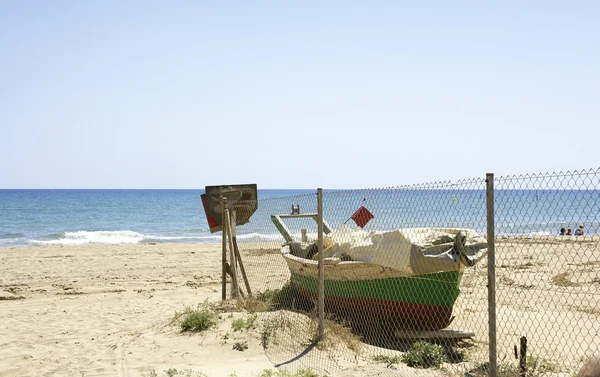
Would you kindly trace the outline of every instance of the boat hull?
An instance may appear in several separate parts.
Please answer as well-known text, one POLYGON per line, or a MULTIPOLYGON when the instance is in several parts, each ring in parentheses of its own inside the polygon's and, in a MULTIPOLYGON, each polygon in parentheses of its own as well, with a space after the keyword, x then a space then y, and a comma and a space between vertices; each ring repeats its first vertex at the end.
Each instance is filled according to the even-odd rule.
MULTIPOLYGON (((452 318, 452 308, 460 292, 459 285, 463 274, 462 269, 415 276, 403 274, 391 269, 362 262, 352 261, 333 264, 325 264, 325 311, 351 316, 357 316, 365 320, 384 321, 400 328, 424 330, 438 330, 448 326, 452 318)), ((291 280, 303 296, 316 300, 318 295, 318 273, 317 262, 300 258, 283 253, 291 273, 291 280)))

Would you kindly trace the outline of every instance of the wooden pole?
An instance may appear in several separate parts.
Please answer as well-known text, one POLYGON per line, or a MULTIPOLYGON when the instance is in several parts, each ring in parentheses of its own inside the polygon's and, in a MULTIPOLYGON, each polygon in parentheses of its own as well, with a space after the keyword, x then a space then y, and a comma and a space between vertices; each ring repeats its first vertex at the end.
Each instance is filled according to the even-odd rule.
POLYGON ((236 237, 237 237, 236 225, 237 221, 236 216, 236 212, 234 209, 232 212, 232 232, 233 245, 236 258, 238 264, 243 278, 248 296, 252 297, 251 289, 249 283, 242 260, 239 250, 236 237))
POLYGON ((526 377, 527 368, 526 364, 527 354, 527 338, 523 335, 520 339, 520 353, 519 358, 520 372, 521 377, 526 377))
POLYGON ((488 377, 497 377, 497 360, 496 327, 495 270, 495 235, 494 212, 494 173, 486 173, 486 195, 487 217, 488 267, 488 313, 489 335, 489 366, 488 377))
MULTIPOLYGON (((226 286, 227 264, 227 242, 226 227, 222 225, 222 300, 226 300, 226 286)), ((223 197, 221 201, 221 209, 222 209, 221 213, 223 214, 225 213, 226 203, 227 199, 223 197)))
POLYGON ((323 199, 322 188, 317 188, 317 207, 318 241, 318 319, 319 323, 318 330, 318 337, 322 338, 324 334, 324 293, 325 288, 324 283, 324 263, 323 240, 323 199))
POLYGON ((238 298, 239 289, 237 280, 237 276, 236 261, 232 238, 231 229, 231 220, 229 211, 226 207, 224 215, 223 225, 227 227, 227 235, 230 253, 230 260, 231 284, 231 298, 238 298))

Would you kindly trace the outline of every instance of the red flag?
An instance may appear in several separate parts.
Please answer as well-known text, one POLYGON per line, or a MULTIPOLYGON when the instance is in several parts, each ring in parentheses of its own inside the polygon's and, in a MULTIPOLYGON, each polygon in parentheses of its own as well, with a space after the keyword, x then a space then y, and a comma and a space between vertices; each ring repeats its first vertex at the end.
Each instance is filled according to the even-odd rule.
POLYGON ((362 206, 361 206, 350 218, 355 222, 358 227, 364 228, 369 221, 374 218, 374 216, 366 207, 362 206))
POLYGON ((201 194, 201 199, 206 216, 207 220, 211 233, 216 232, 222 230, 221 224, 217 223, 219 222, 211 216, 206 212, 206 203, 205 194, 201 194))

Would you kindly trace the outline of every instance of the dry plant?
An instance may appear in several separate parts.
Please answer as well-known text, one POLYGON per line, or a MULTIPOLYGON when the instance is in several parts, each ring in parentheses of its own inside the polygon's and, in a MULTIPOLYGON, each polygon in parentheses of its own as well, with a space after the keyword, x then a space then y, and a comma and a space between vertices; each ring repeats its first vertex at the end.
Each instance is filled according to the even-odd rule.
POLYGON ((282 334, 283 331, 290 332, 294 329, 294 322, 288 314, 292 313, 284 311, 279 311, 270 316, 262 321, 261 334, 261 344, 265 350, 272 344, 278 345, 278 336, 282 334))
POLYGON ((341 345, 345 346, 356 354, 360 354, 363 345, 359 336, 353 333, 350 327, 346 323, 330 319, 326 319, 324 323, 324 335, 320 338, 317 337, 318 327, 318 320, 314 317, 311 321, 310 331, 316 335, 311 339, 311 343, 315 345, 318 350, 331 350, 341 345))
POLYGON ((552 277, 552 283, 558 286, 567 287, 577 287, 581 285, 581 284, 573 282, 569 280, 569 275, 571 275, 567 272, 566 272, 559 274, 552 277))
POLYGON ((236 311, 247 311, 251 313, 255 313, 285 309, 296 311, 310 312, 314 308, 314 304, 308 299, 302 296, 294 285, 289 280, 279 289, 267 290, 263 292, 258 292, 252 297, 241 298, 236 300, 222 301, 209 304, 212 311, 222 313, 236 311))
MULTIPOLYGON (((534 355, 527 356, 526 367, 527 377, 541 377, 546 375, 549 373, 558 373, 562 371, 561 367, 557 364, 549 360, 542 357, 538 357, 534 355)), ((497 368, 497 377, 521 377, 521 371, 517 362, 500 362, 497 368)), ((465 376, 470 377, 487 377, 488 373, 489 363, 484 363, 465 373, 465 376)))
POLYGON ((598 316, 600 316, 600 310, 599 308, 585 307, 574 306, 570 306, 570 309, 587 314, 598 316))
POLYGON ((216 326, 220 317, 218 314, 211 310, 206 302, 202 304, 198 304, 196 308, 186 307, 182 312, 177 312, 176 311, 168 325, 176 325, 180 326, 182 332, 188 331, 193 332, 201 332, 216 326))
MULTIPOLYGON (((196 371, 190 369, 180 370, 174 368, 170 368, 164 371, 164 376, 171 377, 179 376, 182 377, 209 377, 202 372, 196 371)), ((141 376, 146 377, 159 377, 159 374, 155 370, 151 370, 148 375, 144 374, 141 376)))
POLYGON ((399 364, 402 360, 401 356, 396 355, 394 356, 384 355, 380 354, 373 357, 373 361, 380 363, 386 364, 387 369, 388 368, 392 368, 395 364, 399 364))

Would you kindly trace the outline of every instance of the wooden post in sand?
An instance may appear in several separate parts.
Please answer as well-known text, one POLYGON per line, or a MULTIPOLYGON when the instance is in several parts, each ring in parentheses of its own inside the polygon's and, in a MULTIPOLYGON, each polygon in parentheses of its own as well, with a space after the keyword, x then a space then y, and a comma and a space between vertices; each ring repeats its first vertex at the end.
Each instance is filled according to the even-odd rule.
POLYGON ((236 212, 234 209, 232 212, 232 220, 231 224, 232 230, 232 237, 235 256, 243 278, 248 296, 252 297, 251 289, 249 283, 242 260, 237 243, 237 239, 236 224, 237 223, 236 212))
POLYGON ((520 339, 520 352, 519 357, 520 373, 521 377, 526 377, 527 367, 527 339, 524 335, 520 339))
POLYGON ((231 230, 231 219, 229 209, 226 208, 224 214, 223 225, 224 231, 226 228, 226 232, 229 246, 230 256, 230 261, 229 268, 231 279, 231 298, 238 298, 239 290, 237 278, 236 260, 235 256, 231 230))
POLYGON ((317 188, 317 213, 318 235, 318 322, 319 320, 318 329, 318 337, 322 338, 324 334, 324 263, 323 240, 323 201, 322 188, 317 188))
POLYGON ((489 335, 489 364, 488 377, 497 377, 497 359, 496 336, 496 315, 495 282, 495 248, 494 239, 495 235, 494 212, 494 173, 486 173, 486 195, 487 217, 488 267, 488 313, 489 335))
MULTIPOLYGON (((222 300, 226 300, 226 287, 227 265, 227 242, 226 227, 222 225, 222 300)), ((226 206, 227 199, 223 197, 221 199, 221 209, 222 209, 221 213, 224 214, 226 206)))

